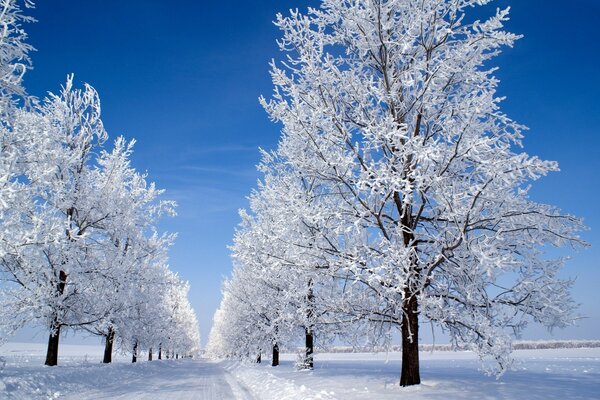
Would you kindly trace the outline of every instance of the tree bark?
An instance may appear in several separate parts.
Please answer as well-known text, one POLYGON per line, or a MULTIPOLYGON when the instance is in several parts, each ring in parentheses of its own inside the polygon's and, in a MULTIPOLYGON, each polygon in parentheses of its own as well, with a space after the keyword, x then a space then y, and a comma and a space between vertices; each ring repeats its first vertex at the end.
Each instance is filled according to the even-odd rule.
POLYGON ((256 359, 256 363, 261 363, 262 361, 262 354, 259 352, 256 359))
MULTIPOLYGON (((58 351, 61 325, 59 321, 57 311, 55 311, 53 320, 52 324, 50 328, 51 330, 48 343, 45 365, 50 366, 56 366, 58 362, 58 351)), ((60 270, 59 273, 59 281, 57 285, 57 297, 62 296, 66 285, 67 275, 64 271, 60 270)))
POLYGON ((162 358, 162 344, 159 344, 158 359, 159 360, 163 359, 162 358))
POLYGON ((305 329, 305 347, 306 351, 305 356, 305 369, 314 369, 314 361, 313 357, 314 353, 314 334, 311 328, 307 327, 305 329))
POLYGON ((148 361, 152 361, 153 357, 152 349, 150 346, 148 353, 148 361))
POLYGON ((313 370, 314 366, 314 360, 313 356, 314 352, 314 326, 312 325, 313 321, 314 313, 314 301, 313 282, 311 278, 308 283, 307 302, 307 320, 309 325, 305 327, 305 347, 306 351, 305 356, 305 368, 313 370))
POLYGON ((419 356, 418 341, 418 331, 419 327, 418 318, 418 304, 416 296, 407 296, 403 307, 402 336, 402 366, 400 382, 400 386, 407 386, 420 384, 419 356))
POLYGON ((136 340, 133 347, 132 358, 132 363, 136 363, 137 361, 137 357, 138 343, 136 340))
POLYGON ((53 325, 53 332, 50 333, 49 338, 45 363, 46 366, 56 366, 58 361, 58 351, 60 332, 60 326, 55 318, 53 325))
POLYGON ((278 343, 276 342, 274 342, 272 349, 272 366, 278 366, 279 364, 279 350, 278 343))
POLYGON ((115 333, 112 327, 109 327, 108 333, 106 337, 106 340, 104 352, 103 363, 111 363, 112 361, 112 354, 114 339, 115 333))

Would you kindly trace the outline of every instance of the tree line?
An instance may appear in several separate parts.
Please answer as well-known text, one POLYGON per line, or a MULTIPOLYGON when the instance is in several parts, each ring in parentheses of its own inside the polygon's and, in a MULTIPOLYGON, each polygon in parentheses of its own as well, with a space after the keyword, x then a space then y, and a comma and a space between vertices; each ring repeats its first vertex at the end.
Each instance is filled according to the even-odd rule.
POLYGON ((76 88, 70 74, 60 91, 41 100, 28 95, 23 85, 23 76, 31 66, 29 54, 33 49, 26 41, 27 35, 22 25, 33 21, 23 10, 34 5, 31 1, 1 0, 0 6, 0 183, 0 342, 6 341, 24 325, 42 327, 50 331, 45 365, 57 365, 60 334, 68 329, 101 337, 105 343, 104 362, 110 362, 114 347, 131 352, 135 361, 140 350, 148 351, 151 360, 153 351, 161 358, 164 351, 175 356, 192 354, 198 350, 199 338, 196 316, 187 298, 189 285, 168 268, 168 251, 176 235, 158 232, 157 223, 162 216, 175 216, 175 203, 161 198, 163 192, 130 164, 134 142, 120 137, 110 143, 101 118, 100 97, 91 85, 76 88))
POLYGON ((571 281, 557 276, 565 258, 551 258, 545 248, 586 245, 577 235, 584 227, 580 219, 529 198, 530 184, 558 168, 557 163, 530 156, 522 150, 524 127, 502 112, 493 59, 520 37, 504 30, 509 10, 485 7, 490 0, 322 0, 320 7, 277 16, 283 60, 271 63, 272 97, 259 100, 273 121, 283 127, 277 149, 262 152, 260 183, 250 196, 249 210, 244 210, 232 244, 233 274, 223 285, 223 297, 209 338, 208 353, 215 357, 254 358, 271 352, 276 366, 281 345, 291 348, 304 341, 305 349, 298 364, 312 368, 314 345, 338 340, 364 348, 390 347, 395 334, 401 338, 402 358, 400 385, 420 384, 419 329, 424 324, 435 324, 448 335, 453 347, 475 351, 499 375, 511 366, 512 337, 518 336, 530 321, 550 327, 566 327, 576 319, 576 306, 570 294, 571 281))

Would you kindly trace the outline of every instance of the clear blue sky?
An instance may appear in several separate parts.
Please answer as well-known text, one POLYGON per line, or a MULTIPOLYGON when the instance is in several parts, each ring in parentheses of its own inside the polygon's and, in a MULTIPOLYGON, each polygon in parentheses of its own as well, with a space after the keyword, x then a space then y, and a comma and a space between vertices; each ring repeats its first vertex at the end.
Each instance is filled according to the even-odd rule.
MULTIPOLYGON (((259 177, 254 168, 259 159, 258 147, 274 148, 280 128, 270 122, 256 100, 260 94, 269 95, 272 87, 268 71, 268 60, 279 57, 275 41, 279 34, 271 22, 278 11, 318 5, 319 1, 291 0, 231 1, 103 0, 39 0, 32 14, 39 21, 26 27, 32 45, 38 49, 33 55, 34 69, 26 75, 25 84, 31 94, 42 96, 48 91, 57 91, 68 73, 74 73, 77 82, 88 82, 100 92, 105 124, 112 139, 121 134, 138 140, 133 164, 168 192, 166 196, 179 202, 178 217, 161 224, 164 229, 179 232, 179 238, 171 253, 171 267, 192 283, 191 300, 197 312, 204 343, 219 301, 222 278, 230 273, 231 265, 227 248, 238 220, 237 210, 248 205, 245 198, 259 177)), ((531 128, 526 140, 526 152, 559 162, 563 171, 543 179, 533 188, 534 199, 560 206, 564 211, 584 217, 591 230, 584 235, 593 247, 574 254, 563 275, 578 278, 574 291, 582 313, 588 316, 578 327, 554 333, 555 338, 600 338, 600 303, 598 296, 600 281, 600 215, 599 211, 600 175, 600 2, 596 0, 510 0, 497 0, 491 7, 512 6, 512 17, 507 29, 526 36, 499 58, 500 93, 508 97, 503 106, 508 115, 531 128)), ((547 337, 540 328, 528 331, 528 338, 547 337)))

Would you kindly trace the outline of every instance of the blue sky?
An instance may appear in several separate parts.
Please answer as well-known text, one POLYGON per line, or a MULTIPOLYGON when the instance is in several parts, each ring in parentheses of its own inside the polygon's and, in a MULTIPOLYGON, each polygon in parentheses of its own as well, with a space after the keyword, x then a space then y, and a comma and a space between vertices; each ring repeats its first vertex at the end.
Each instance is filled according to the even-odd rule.
MULTIPOLYGON (((203 340, 207 338, 212 316, 220 300, 221 280, 232 270, 227 248, 238 220, 237 210, 247 205, 246 197, 258 178, 254 166, 259 161, 258 147, 274 148, 279 135, 279 127, 270 122, 256 100, 260 94, 269 95, 272 87, 268 71, 268 61, 279 56, 275 42, 279 33, 271 22, 277 12, 318 5, 319 1, 289 0, 211 2, 151 0, 103 1, 40 0, 31 14, 39 21, 26 27, 31 43, 38 50, 33 55, 34 70, 26 75, 25 84, 30 93, 41 97, 48 91, 57 91, 68 73, 74 73, 76 82, 89 82, 101 95, 104 122, 112 139, 119 135, 138 139, 133 163, 179 203, 178 217, 161 224, 162 228, 179 233, 179 238, 171 253, 171 267, 192 283, 191 300, 199 318, 203 340)), ((600 3, 596 0, 572 0, 567 4, 557 0, 497 0, 491 7, 512 6, 512 17, 507 29, 526 36, 498 59, 501 95, 508 96, 502 108, 514 119, 531 127, 524 144, 526 152, 559 161, 562 171, 537 182, 532 193, 536 200, 560 206, 566 212, 583 217, 591 230, 583 235, 593 247, 575 253, 563 276, 578 277, 574 290, 576 300, 582 304, 581 313, 587 316, 578 327, 553 333, 556 338, 600 338, 600 304, 598 297, 600 246, 599 184, 600 116, 600 3)), ((548 337, 542 329, 530 329, 527 338, 548 337)), ((45 331, 36 338, 46 339, 45 331)))

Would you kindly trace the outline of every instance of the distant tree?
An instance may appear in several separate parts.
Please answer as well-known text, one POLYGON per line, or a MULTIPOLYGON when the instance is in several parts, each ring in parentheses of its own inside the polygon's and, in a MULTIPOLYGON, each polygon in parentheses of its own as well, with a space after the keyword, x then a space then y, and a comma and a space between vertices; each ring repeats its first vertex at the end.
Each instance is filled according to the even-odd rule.
POLYGON ((335 245, 324 238, 315 225, 311 215, 321 216, 318 188, 275 161, 272 155, 265 153, 259 168, 265 175, 257 190, 250 195, 250 211, 240 211, 242 221, 237 230, 231 247, 234 269, 231 279, 225 282, 223 289, 223 301, 215 319, 213 332, 209 338, 208 353, 217 356, 249 358, 270 348, 273 355, 272 364, 277 365, 279 346, 296 347, 301 337, 305 348, 298 364, 300 368, 313 368, 313 358, 316 335, 323 345, 335 334, 338 325, 332 315, 342 293, 331 278, 327 253, 322 250, 327 246, 328 253, 335 253, 335 245))
POLYGON ((343 270, 376 299, 375 307, 360 310, 361 317, 398 326, 402 337, 402 386, 420 384, 418 344, 419 319, 437 323, 450 334, 452 342, 495 360, 501 373, 510 365, 511 341, 507 331, 518 334, 531 319, 549 327, 561 327, 573 322, 575 306, 569 293, 570 282, 556 277, 563 260, 549 260, 543 252, 544 246, 582 245, 577 233, 583 228, 581 221, 551 206, 533 202, 528 195, 530 182, 558 169, 556 162, 544 161, 520 151, 523 128, 500 111, 496 88, 498 84, 491 61, 504 46, 512 46, 518 36, 502 31, 509 10, 499 10, 486 21, 474 20, 468 10, 491 2, 486 0, 363 0, 355 1, 323 0, 320 9, 309 9, 307 16, 293 10, 288 18, 278 14, 276 25, 284 32, 279 46, 286 56, 282 67, 272 64, 272 77, 275 88, 271 101, 261 100, 271 118, 283 124, 282 137, 276 153, 279 161, 319 188, 321 216, 311 212, 311 224, 323 238, 338 238, 335 252, 318 242, 337 274, 343 270))
MULTIPOLYGON (((17 219, 13 211, 16 206, 22 203, 31 195, 22 179, 24 165, 21 160, 31 149, 31 143, 37 139, 28 137, 29 132, 21 130, 19 126, 23 119, 31 116, 19 108, 19 104, 30 104, 30 99, 23 86, 23 77, 26 71, 31 68, 29 54, 33 49, 26 41, 27 37, 22 24, 33 20, 22 13, 22 2, 16 0, 1 0, 0 5, 0 165, 0 305, 9 300, 3 287, 11 286, 12 282, 7 282, 2 274, 2 259, 6 258, 8 244, 23 239, 22 231, 16 232, 7 227, 14 226, 17 219)), ((0 343, 4 342, 13 333, 26 321, 21 318, 12 318, 8 315, 0 315, 0 343)), ((32 5, 26 1, 25 6, 32 5)))
POLYGON ((104 317, 92 324, 83 326, 86 331, 105 338, 105 355, 104 362, 110 362, 115 335, 119 329, 128 324, 131 318, 130 309, 139 302, 148 302, 144 307, 154 308, 164 284, 165 266, 168 262, 168 250, 175 239, 175 235, 158 235, 156 225, 163 214, 174 215, 174 202, 159 199, 164 190, 157 189, 153 183, 148 183, 145 176, 138 173, 130 164, 130 157, 133 149, 134 141, 128 143, 121 137, 115 141, 113 148, 110 152, 103 150, 96 161, 100 172, 96 185, 102 188, 102 196, 97 198, 96 207, 116 211, 111 217, 102 222, 108 236, 101 243, 103 256, 97 260, 98 269, 103 272, 95 278, 94 289, 88 293, 96 307, 104 309, 103 313, 104 317), (158 297, 152 299, 147 299, 144 290, 158 297))
POLYGON ((50 330, 46 365, 57 365, 59 337, 64 329, 84 330, 103 336, 106 340, 105 360, 110 360, 114 339, 127 340, 139 351, 166 342, 178 355, 197 352, 199 339, 196 316, 187 299, 189 286, 169 270, 167 252, 176 235, 158 234, 155 224, 164 213, 174 215, 174 202, 158 199, 163 192, 129 165, 133 144, 119 137, 110 152, 103 147, 108 138, 102 122, 99 95, 87 84, 81 89, 74 88, 72 74, 58 95, 50 94, 41 102, 28 97, 22 85, 23 74, 30 66, 28 55, 32 48, 24 42, 26 35, 20 24, 32 19, 22 14, 20 5, 33 6, 31 1, 0 0, 0 156, 0 343, 25 324, 37 324, 50 330))

